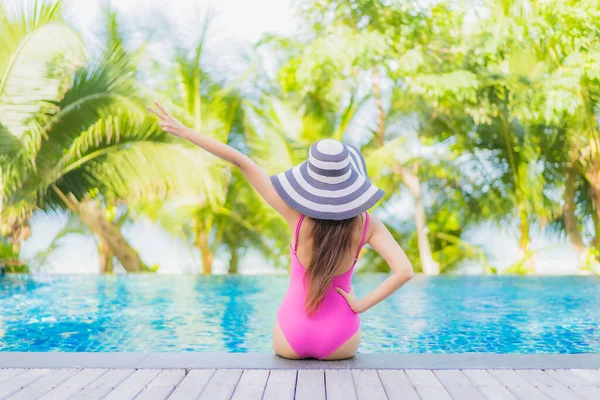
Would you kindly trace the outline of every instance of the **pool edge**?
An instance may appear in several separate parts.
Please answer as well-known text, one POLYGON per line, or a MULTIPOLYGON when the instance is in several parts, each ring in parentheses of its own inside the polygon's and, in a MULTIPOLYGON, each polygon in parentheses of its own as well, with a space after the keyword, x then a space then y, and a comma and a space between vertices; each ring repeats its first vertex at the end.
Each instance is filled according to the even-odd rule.
POLYGON ((282 359, 272 354, 254 353, 129 353, 116 352, 112 353, 11 352, 0 352, 0 368, 131 368, 140 369, 159 368, 212 369, 600 369, 600 353, 570 354, 499 354, 477 353, 455 354, 418 354, 376 353, 360 354, 351 360, 335 361, 301 360, 297 361, 282 359))

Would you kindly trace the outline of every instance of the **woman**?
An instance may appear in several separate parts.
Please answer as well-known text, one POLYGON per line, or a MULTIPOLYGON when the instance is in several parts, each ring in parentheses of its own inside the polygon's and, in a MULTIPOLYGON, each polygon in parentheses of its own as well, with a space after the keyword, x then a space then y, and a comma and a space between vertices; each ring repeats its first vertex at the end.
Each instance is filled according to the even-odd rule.
POLYGON ((311 358, 326 360, 338 360, 353 357, 361 340, 359 314, 366 311, 392 294, 413 277, 412 267, 404 252, 383 224, 366 211, 384 196, 382 191, 369 182, 364 159, 357 148, 329 139, 320 140, 311 146, 308 160, 281 174, 270 177, 250 158, 229 146, 189 129, 171 115, 159 104, 155 102, 156 108, 148 107, 160 120, 159 125, 167 132, 188 140, 212 154, 237 166, 255 189, 286 221, 295 234, 290 249, 291 260, 290 285, 279 310, 273 334, 273 349, 279 356, 290 359, 311 358), (351 287, 352 274, 362 246, 367 243, 381 255, 390 266, 393 273, 364 299, 357 299, 351 287))

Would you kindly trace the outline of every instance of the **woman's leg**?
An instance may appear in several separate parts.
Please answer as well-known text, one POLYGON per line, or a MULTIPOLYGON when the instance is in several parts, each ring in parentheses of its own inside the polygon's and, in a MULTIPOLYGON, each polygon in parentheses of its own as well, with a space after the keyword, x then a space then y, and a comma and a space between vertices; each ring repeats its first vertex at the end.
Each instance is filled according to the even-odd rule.
POLYGON ((273 333, 273 339, 272 343, 274 352, 279 356, 284 358, 291 359, 301 359, 292 348, 283 334, 277 322, 276 321, 273 333))
POLYGON ((361 340, 362 335, 360 330, 351 337, 351 338, 330 355, 323 360, 341 360, 350 358, 355 355, 361 340))

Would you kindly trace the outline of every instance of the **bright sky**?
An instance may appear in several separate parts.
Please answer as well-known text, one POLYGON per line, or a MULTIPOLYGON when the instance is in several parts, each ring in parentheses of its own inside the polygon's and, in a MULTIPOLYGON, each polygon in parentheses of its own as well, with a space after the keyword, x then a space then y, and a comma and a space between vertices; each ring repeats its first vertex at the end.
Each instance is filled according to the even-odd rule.
POLYGON ((237 49, 238 45, 249 45, 260 40, 265 33, 288 34, 294 30, 294 15, 290 0, 135 0, 64 0, 70 11, 69 20, 84 36, 87 43, 93 42, 98 30, 98 19, 103 5, 109 2, 114 10, 118 12, 120 20, 126 27, 128 31, 153 32, 153 40, 162 38, 169 43, 180 43, 190 45, 195 43, 200 34, 204 16, 208 13, 214 16, 209 37, 209 47, 219 47, 220 52, 237 49))
MULTIPOLYGON (((202 14, 205 10, 213 10, 218 17, 218 21, 223 30, 229 35, 248 40, 252 42, 258 40, 265 32, 284 33, 290 33, 293 29, 293 11, 289 0, 220 0, 216 1, 202 0, 110 0, 110 4, 126 21, 147 26, 151 23, 150 18, 158 18, 162 16, 175 25, 186 25, 193 22, 195 17, 202 14)), ((92 32, 102 6, 108 0, 63 0, 70 11, 70 22, 85 34, 92 32)), ((199 27, 201 21, 197 21, 199 27)))
MULTIPOLYGON (((243 48, 259 40, 264 33, 291 34, 295 27, 294 14, 291 6, 292 0, 218 0, 213 1, 197 0, 111 0, 112 7, 119 12, 122 23, 135 33, 136 27, 154 31, 157 38, 172 34, 178 43, 191 43, 198 37, 203 13, 210 9, 218 13, 208 45, 220 58, 217 62, 228 63, 227 55, 234 56, 243 48), (173 26, 175 31, 168 32, 166 26, 173 26)), ((197 250, 191 249, 181 241, 172 238, 151 223, 141 222, 124 228, 124 234, 138 251, 147 264, 161 264, 160 273, 179 272, 200 272, 200 256, 197 250)), ((94 240, 88 237, 72 236, 49 258, 48 272, 96 273, 99 269, 94 240)), ((97 45, 96 35, 100 28, 99 23, 100 9, 105 0, 65 0, 69 10, 68 20, 80 32, 89 46, 97 45)), ((514 232, 504 232, 483 228, 472 234, 474 244, 484 244, 494 261, 501 265, 507 265, 514 261, 517 250, 514 232)), ((27 256, 46 248, 54 236, 66 222, 65 216, 37 216, 32 222, 33 235, 23 246, 23 255, 27 256)), ((573 272, 575 265, 574 255, 566 243, 562 242, 538 255, 537 261, 541 271, 548 273, 573 272)), ((258 272, 273 270, 256 256, 249 256, 242 263, 242 269, 258 272)), ((403 214, 412 212, 410 198, 397 204, 398 212, 403 214)), ((556 242, 534 234, 534 247, 543 247, 556 242)), ((225 266, 217 262, 216 270, 224 271, 225 266)))

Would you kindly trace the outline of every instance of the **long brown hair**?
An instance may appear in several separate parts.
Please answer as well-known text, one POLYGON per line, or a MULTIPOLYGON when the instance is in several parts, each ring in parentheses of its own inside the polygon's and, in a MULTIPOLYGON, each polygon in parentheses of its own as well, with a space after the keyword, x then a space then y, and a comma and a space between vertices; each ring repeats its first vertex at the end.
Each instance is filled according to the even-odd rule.
POLYGON ((310 315, 317 311, 322 302, 329 287, 341 263, 345 257, 352 249, 355 227, 359 220, 359 216, 348 219, 340 220, 333 220, 311 219, 312 223, 311 239, 312 245, 312 255, 306 273, 307 284, 308 288, 305 303, 307 314, 310 315))

